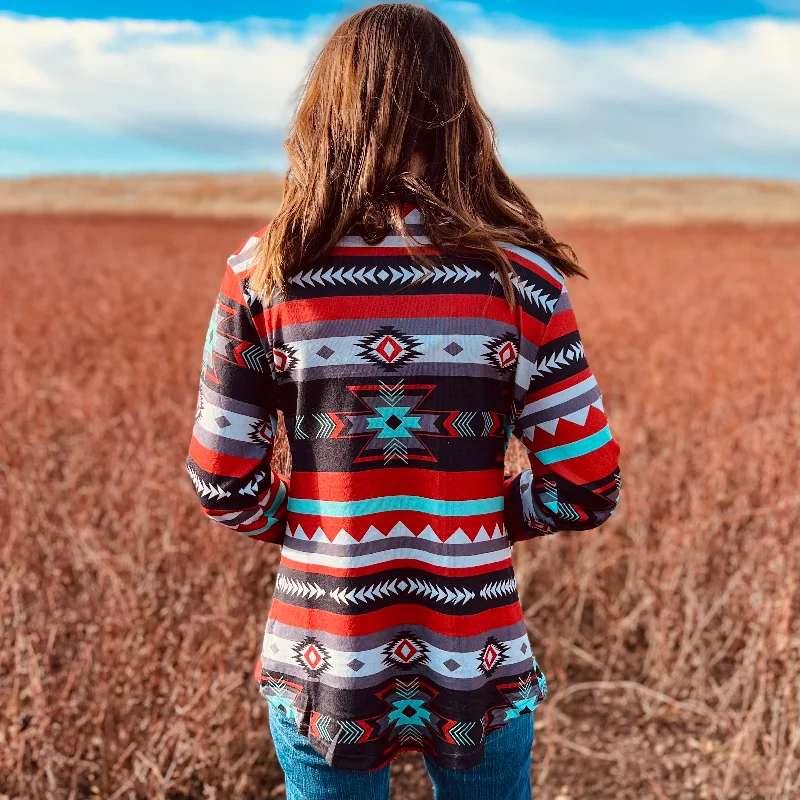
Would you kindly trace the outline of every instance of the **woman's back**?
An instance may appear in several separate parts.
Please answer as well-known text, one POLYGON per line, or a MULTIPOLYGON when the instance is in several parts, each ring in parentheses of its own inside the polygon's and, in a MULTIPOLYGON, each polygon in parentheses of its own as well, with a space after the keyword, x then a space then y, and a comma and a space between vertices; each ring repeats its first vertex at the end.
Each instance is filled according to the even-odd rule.
POLYGON ((423 751, 439 797, 463 797, 453 770, 483 766, 470 776, 499 796, 527 798, 533 712, 547 689, 531 651, 510 559, 511 542, 548 533, 597 527, 613 512, 619 492, 618 447, 611 437, 596 382, 587 365, 563 278, 583 273, 571 248, 551 237, 535 207, 499 164, 491 123, 476 99, 465 60, 449 29, 429 10, 402 2, 369 7, 342 22, 313 62, 286 144, 289 165, 281 205, 270 225, 230 258, 210 327, 188 468, 204 508, 212 518, 254 539, 281 544, 281 558, 262 650, 261 693, 270 701, 270 722, 289 797, 388 797, 388 770, 364 779, 344 778, 336 768, 374 772, 405 748, 423 751), (278 411, 284 415, 292 456, 291 482, 270 468, 278 411), (503 456, 513 431, 529 450, 531 469, 504 481, 503 456))
POLYGON ((285 290, 263 304, 248 285, 258 236, 230 259, 209 334, 189 470, 208 515, 253 538, 282 543, 281 560, 262 655, 262 694, 290 715, 332 766, 375 770, 403 749, 422 749, 444 767, 467 768, 480 762, 485 733, 536 707, 547 688, 530 650, 510 559, 510 541, 563 529, 594 528, 612 513, 618 493, 617 448, 609 433, 597 385, 587 365, 562 277, 542 258, 518 247, 503 247, 515 270, 516 306, 508 304, 495 267, 483 259, 437 254, 425 239, 419 210, 406 208, 411 243, 392 232, 372 247, 358 236, 346 236, 329 253, 292 277, 285 290), (269 469, 278 409, 283 412, 292 455, 291 482, 269 469), (529 447, 532 470, 504 482, 503 455, 512 431, 529 447))

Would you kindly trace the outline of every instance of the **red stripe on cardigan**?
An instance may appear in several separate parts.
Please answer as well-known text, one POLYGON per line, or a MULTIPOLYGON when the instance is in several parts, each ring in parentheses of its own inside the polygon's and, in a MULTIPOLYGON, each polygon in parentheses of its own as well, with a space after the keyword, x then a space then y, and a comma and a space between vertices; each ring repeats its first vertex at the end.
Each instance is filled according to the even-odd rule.
POLYGON ((473 470, 461 472, 440 472, 429 469, 409 467, 385 467, 381 465, 379 469, 354 472, 309 472, 293 471, 291 479, 292 496, 298 498, 310 498, 324 500, 339 500, 345 497, 351 500, 357 500, 392 495, 414 494, 427 497, 445 497, 452 500, 461 500, 483 498, 496 485, 496 497, 502 494, 502 470, 500 466, 493 470, 473 470))
POLYGON ((192 437, 189 449, 189 455, 202 470, 216 475, 235 478, 247 475, 261 464, 262 459, 244 458, 220 453, 203 446, 196 438, 192 437))
POLYGON ((411 603, 400 603, 378 610, 359 614, 345 615, 319 609, 311 609, 284 603, 274 598, 269 618, 279 622, 312 631, 317 630, 338 636, 367 636, 394 626, 406 624, 412 619, 415 628, 423 627, 440 634, 459 638, 483 634, 498 628, 512 625, 523 620, 523 613, 517 597, 513 596, 506 605, 469 615, 455 615, 435 611, 423 605, 411 603))
POLYGON ((268 312, 274 318, 274 325, 269 327, 273 332, 290 325, 301 324, 323 320, 337 320, 375 318, 381 319, 426 318, 484 318, 506 323, 512 326, 516 325, 515 317, 504 297, 477 295, 456 295, 404 296, 399 294, 388 296, 368 296, 360 297, 348 296, 326 297, 304 300, 288 300, 268 312))
POLYGON ((313 575, 321 574, 339 578, 358 577, 378 573, 383 573, 391 569, 417 569, 441 577, 470 577, 497 572, 502 572, 513 566, 511 557, 492 563, 477 563, 471 566, 460 568, 439 566, 420 559, 390 559, 374 564, 351 568, 338 568, 316 564, 309 564, 291 559, 291 549, 284 548, 281 555, 281 564, 290 569, 313 575))

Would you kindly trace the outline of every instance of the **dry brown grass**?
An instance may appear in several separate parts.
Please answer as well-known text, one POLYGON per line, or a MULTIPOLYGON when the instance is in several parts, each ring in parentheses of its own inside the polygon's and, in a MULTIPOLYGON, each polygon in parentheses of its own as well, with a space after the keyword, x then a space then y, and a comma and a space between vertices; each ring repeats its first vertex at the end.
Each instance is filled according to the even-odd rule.
MULTIPOLYGON (((202 519, 183 471, 205 327, 225 256, 257 223, 146 218, 8 216, 0 219, 2 347, 0 631, 0 794, 15 798, 265 798, 282 796, 262 702, 249 675, 269 605, 277 549, 244 540, 202 519)), ((516 558, 531 634, 551 685, 551 697, 538 715, 534 775, 538 798, 766 798, 784 800, 800 796, 800 616, 797 463, 798 406, 797 235, 792 227, 735 225, 602 227, 572 224, 555 231, 579 250, 593 280, 571 285, 590 360, 602 384, 613 428, 623 447, 624 496, 620 512, 600 531, 529 542, 516 558)), ((431 798, 416 758, 395 762, 395 799, 431 798)))
MULTIPOLYGON (((800 183, 787 181, 743 180, 716 178, 691 179, 521 178, 520 183, 547 220, 674 224, 684 222, 736 221, 752 223, 800 221, 800 183)), ((275 214, 282 196, 282 179, 272 175, 200 175, 187 174, 108 177, 48 177, 0 181, 0 212, 59 213, 157 213, 181 216, 209 216, 232 218, 248 216, 266 218, 275 214)))

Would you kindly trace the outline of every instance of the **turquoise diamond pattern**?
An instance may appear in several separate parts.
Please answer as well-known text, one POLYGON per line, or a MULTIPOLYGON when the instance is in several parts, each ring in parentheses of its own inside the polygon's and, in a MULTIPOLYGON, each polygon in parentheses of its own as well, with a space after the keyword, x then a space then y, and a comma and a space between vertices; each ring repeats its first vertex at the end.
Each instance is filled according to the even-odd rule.
POLYGON ((410 408, 399 406, 389 406, 387 407, 378 407, 374 409, 377 416, 371 417, 366 420, 368 428, 378 431, 377 438, 382 439, 392 439, 409 438, 414 435, 410 431, 422 428, 420 416, 409 415, 410 408))
POLYGON ((547 693, 545 678, 534 661, 534 672, 523 678, 519 678, 518 697, 512 700, 512 705, 506 710, 505 719, 507 721, 517 718, 524 714, 533 713, 547 693))
POLYGON ((396 699, 391 701, 392 710, 387 716, 388 722, 393 726, 402 740, 420 740, 426 733, 426 724, 431 718, 431 712, 426 706, 428 698, 420 691, 418 678, 408 681, 396 680, 396 699))
POLYGON ((425 708, 425 700, 421 699, 401 699, 393 703, 393 709, 388 716, 390 721, 394 724, 400 726, 412 725, 418 727, 424 727, 426 721, 430 719, 430 711, 425 708))

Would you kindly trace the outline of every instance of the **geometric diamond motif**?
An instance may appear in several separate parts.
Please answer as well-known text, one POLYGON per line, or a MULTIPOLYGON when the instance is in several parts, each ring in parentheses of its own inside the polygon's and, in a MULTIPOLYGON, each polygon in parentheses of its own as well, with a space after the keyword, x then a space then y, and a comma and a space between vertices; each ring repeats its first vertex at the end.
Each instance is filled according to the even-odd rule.
POLYGON ((518 354, 517 349, 513 334, 509 333, 495 337, 484 344, 486 351, 483 355, 483 359, 496 369, 502 372, 509 370, 513 366, 517 359, 518 354))
POLYGON ((255 420, 250 423, 251 429, 248 435, 249 440, 257 444, 269 446, 273 445, 274 437, 271 420, 255 420))
POLYGON ((352 659, 347 665, 350 669, 356 672, 364 666, 364 662, 357 658, 352 659))
POLYGON ((412 431, 422 427, 421 416, 408 416, 410 408, 406 406, 394 407, 379 407, 374 408, 376 415, 364 418, 368 430, 378 430, 377 439, 408 439, 413 437, 412 431))
POLYGON ((384 325, 356 342, 361 351, 357 356, 381 367, 384 371, 391 372, 420 357, 421 353, 419 349, 422 345, 421 341, 403 332, 391 325, 384 325))
POLYGON ((327 360, 335 351, 326 345, 324 345, 315 353, 319 356, 327 360))
POLYGON ((394 414, 392 414, 384 420, 385 422, 392 430, 396 430, 399 426, 403 424, 402 420, 394 414))
POLYGON ((406 670, 428 661, 428 647, 426 643, 409 632, 401 632, 398 636, 386 645, 382 651, 384 662, 387 666, 393 666, 401 670, 406 670))
POLYGON ((387 363, 390 363, 398 357, 403 351, 403 347, 392 337, 387 334, 374 349, 387 363))
POLYGON ((446 668, 452 672, 459 668, 461 665, 452 658, 444 662, 443 663, 446 668))
POLYGON ((394 655, 407 664, 418 652, 418 648, 413 645, 408 639, 404 639, 398 643, 392 651, 394 655))
POLYGON ((310 644, 302 652, 302 656, 308 665, 312 670, 317 668, 322 661, 322 656, 318 649, 314 645, 310 644))
POLYGON ((272 355, 274 367, 277 372, 284 372, 294 368, 298 362, 296 355, 297 351, 295 347, 286 343, 276 342, 273 344, 272 355))
POLYGON ((508 648, 493 636, 488 638, 484 646, 478 655, 478 668, 487 677, 491 674, 503 663, 507 660, 507 654, 508 648))
POLYGON ((286 367, 288 358, 285 352, 277 349, 273 349, 273 355, 275 366, 278 371, 284 371, 286 367))
POLYGON ((443 348, 447 353, 454 357, 461 353, 465 349, 456 342, 452 342, 443 348))
POLYGON ((296 644, 293 649, 295 662, 305 670, 310 675, 323 672, 330 666, 330 657, 326 648, 312 636, 308 636, 296 644))
POLYGON ((506 342, 499 350, 497 354, 501 367, 505 367, 512 363, 516 358, 516 351, 512 342, 506 342))
POLYGON ((220 416, 215 419, 216 423, 219 428, 224 428, 232 424, 225 416, 220 416))
MULTIPOLYGON (((364 410, 346 411, 337 412, 340 425, 331 422, 329 438, 345 438, 368 437, 363 446, 353 459, 353 463, 372 461, 382 461, 386 463, 395 460, 404 464, 413 460, 435 462, 435 458, 428 447, 418 434, 447 435, 451 432, 442 426, 442 420, 447 416, 445 412, 416 410, 436 387, 430 384, 412 384, 407 386, 402 379, 388 381, 378 380, 379 385, 347 386, 364 410)), ((394 369, 406 355, 404 351, 388 368, 394 369)), ((368 359, 380 357, 370 349, 369 354, 362 356, 368 359)))
POLYGON ((431 697, 428 691, 421 689, 418 678, 406 682, 398 679, 393 689, 388 692, 383 698, 392 709, 386 717, 387 722, 392 726, 395 734, 402 740, 418 741, 421 732, 425 730, 432 716, 428 703, 431 697))

